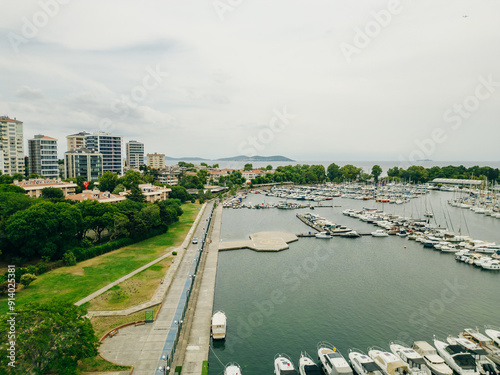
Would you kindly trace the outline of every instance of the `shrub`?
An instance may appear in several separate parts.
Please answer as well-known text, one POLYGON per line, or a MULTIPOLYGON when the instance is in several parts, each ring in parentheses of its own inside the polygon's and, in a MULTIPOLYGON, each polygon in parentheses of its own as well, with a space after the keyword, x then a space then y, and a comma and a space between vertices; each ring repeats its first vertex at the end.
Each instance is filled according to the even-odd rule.
POLYGON ((177 255, 177 251, 173 251, 172 254, 172 255, 176 256, 177 255))
POLYGON ((45 263, 39 263, 36 267, 35 275, 40 275, 48 271, 48 265, 45 263))
POLYGON ((0 283, 0 295, 7 295, 8 293, 9 284, 6 280, 5 282, 0 283))
POLYGON ((63 256, 62 260, 65 266, 73 266, 77 264, 76 258, 73 252, 69 251, 67 251, 63 256))
POLYGON ((37 278, 36 275, 27 273, 26 273, 21 276, 20 283, 25 287, 26 287, 30 284, 37 278))

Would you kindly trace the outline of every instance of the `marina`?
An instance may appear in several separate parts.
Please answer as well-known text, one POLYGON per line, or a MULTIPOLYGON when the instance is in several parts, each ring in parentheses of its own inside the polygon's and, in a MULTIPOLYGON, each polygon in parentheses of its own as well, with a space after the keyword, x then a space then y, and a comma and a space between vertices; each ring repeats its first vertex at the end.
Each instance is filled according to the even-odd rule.
MULTIPOLYGON (((497 243, 500 239, 494 218, 451 206, 446 203, 454 193, 432 190, 405 204, 390 204, 372 201, 333 199, 332 207, 317 213, 307 208, 292 210, 223 210, 222 242, 237 241, 259 231, 274 231, 303 234, 299 240, 289 244, 289 250, 277 253, 244 251, 220 252, 215 294, 214 309, 225 310, 231 323, 227 328, 227 336, 223 343, 211 344, 209 374, 215 375, 224 370, 215 355, 224 363, 235 361, 239 363, 242 373, 273 374, 273 357, 278 353, 287 353, 297 367, 303 351, 314 353, 318 340, 325 339, 333 342, 340 353, 347 355, 352 347, 368 348, 378 345, 388 351, 390 342, 432 341, 434 336, 445 337, 451 332, 460 332, 467 326, 499 325, 500 302, 497 297, 500 273, 480 272, 474 267, 466 267, 460 262, 450 262, 454 257, 439 251, 430 251, 420 243, 407 237, 365 235, 379 230, 374 224, 342 214, 348 209, 361 211, 365 207, 382 211, 388 215, 423 219, 426 205, 432 205, 434 215, 429 224, 438 228, 453 224, 455 234, 462 226, 462 235, 497 243), (337 236, 331 239, 316 239, 319 231, 299 220, 297 214, 304 215, 308 213, 320 214, 323 219, 351 228, 364 235, 354 240, 337 236), (251 292, 241 293, 251 280, 252 284, 251 292), (475 293, 479 285, 482 293, 475 293), (263 275, 256 280, 254 274, 263 275)), ((278 202, 283 198, 249 193, 246 199, 257 204, 264 202, 278 202)))

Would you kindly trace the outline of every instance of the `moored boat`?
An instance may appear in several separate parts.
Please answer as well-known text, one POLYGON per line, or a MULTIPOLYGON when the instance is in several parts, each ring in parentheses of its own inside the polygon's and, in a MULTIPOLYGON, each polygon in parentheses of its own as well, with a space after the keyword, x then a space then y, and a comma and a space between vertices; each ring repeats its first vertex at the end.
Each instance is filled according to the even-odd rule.
POLYGON ((351 365, 353 369, 357 375, 382 375, 382 369, 367 355, 358 349, 350 349, 348 354, 351 365))
POLYGON ((306 352, 302 352, 299 361, 299 371, 300 375, 322 375, 322 373, 321 369, 312 359, 306 352))
POLYGON ((415 341, 413 345, 413 349, 423 357, 432 373, 435 375, 453 375, 453 371, 437 353, 436 349, 426 341, 415 341))
POLYGON ((322 364, 324 370, 327 375, 354 375, 351 368, 343 356, 336 349, 332 344, 325 342, 320 342, 317 347, 318 353, 318 357, 322 364))
POLYGON ((274 373, 277 375, 299 375, 296 369, 295 368, 293 363, 289 357, 285 354, 277 354, 274 359, 274 369, 275 367, 274 373))
POLYGON ((231 363, 227 364, 224 371, 224 375, 240 375, 242 374, 240 366, 236 363, 231 363))
POLYGON ((407 364, 410 369, 411 374, 416 375, 431 375, 431 371, 428 367, 423 357, 412 348, 403 343, 395 342, 390 342, 390 348, 391 352, 401 359, 401 360, 407 364))
POLYGON ((434 340, 434 344, 440 356, 446 361, 448 365, 460 375, 479 375, 477 368, 476 362, 472 355, 459 345, 451 345, 445 342, 435 339, 434 340))
POLYGON ((215 340, 224 340, 226 336, 226 327, 227 319, 225 313, 222 311, 216 311, 212 317, 212 323, 211 330, 212 338, 215 340))
POLYGON ((408 365, 395 355, 382 349, 382 348, 373 347, 369 350, 368 354, 373 360, 382 370, 386 375, 408 375, 411 373, 408 365))

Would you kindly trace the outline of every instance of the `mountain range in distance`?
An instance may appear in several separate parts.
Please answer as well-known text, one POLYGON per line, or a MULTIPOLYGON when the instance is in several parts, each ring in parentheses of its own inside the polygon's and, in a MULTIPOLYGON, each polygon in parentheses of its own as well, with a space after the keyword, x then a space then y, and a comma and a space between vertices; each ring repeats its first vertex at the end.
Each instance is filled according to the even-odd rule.
POLYGON ((253 162, 265 162, 272 161, 277 162, 275 161, 282 162, 295 162, 291 159, 283 156, 278 155, 270 156, 257 156, 259 155, 248 157, 250 156, 240 155, 231 157, 215 159, 209 159, 198 157, 183 157, 179 158, 169 157, 165 157, 166 160, 192 161, 239 161, 246 162, 244 161, 253 162))

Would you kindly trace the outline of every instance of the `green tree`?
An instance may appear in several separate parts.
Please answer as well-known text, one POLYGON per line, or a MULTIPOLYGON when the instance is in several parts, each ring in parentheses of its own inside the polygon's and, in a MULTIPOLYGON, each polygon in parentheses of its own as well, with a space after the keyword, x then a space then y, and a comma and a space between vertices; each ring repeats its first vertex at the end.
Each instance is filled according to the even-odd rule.
POLYGON ((64 200, 64 194, 62 190, 60 189, 55 188, 51 187, 45 187, 47 188, 43 188, 41 194, 44 199, 52 200, 53 201, 57 201, 64 200))
POLYGON ((118 178, 117 174, 110 171, 105 171, 99 179, 99 190, 103 192, 108 191, 108 192, 112 192, 115 188, 118 183, 118 178))
POLYGON ((65 266, 73 266, 77 264, 76 256, 75 256, 73 252, 69 251, 68 251, 66 252, 65 252, 62 258, 62 260, 65 266))
POLYGON ((340 168, 340 170, 344 179, 348 181, 355 181, 359 176, 362 171, 362 169, 350 164, 347 164, 340 168))
MULTIPOLYGON (((52 302, 44 304, 31 303, 16 308, 17 315, 16 320, 16 344, 15 357, 16 367, 9 366, 10 359, 5 355, 0 356, 0 373, 7 375, 30 374, 43 374, 50 372, 67 375, 73 375, 77 373, 77 364, 79 360, 96 356, 99 343, 89 320, 86 316, 87 310, 69 303, 52 302)), ((9 327, 8 316, 4 315, 0 321, 0 332, 8 332, 9 327)), ((10 343, 6 340, 1 340, 0 349, 2 353, 7 353, 10 343)))
POLYGON ((244 171, 248 171, 253 169, 253 165, 250 163, 248 163, 244 165, 244 171))
POLYGON ((114 205, 110 203, 103 203, 93 200, 86 200, 81 202, 76 205, 82 214, 83 220, 82 227, 84 236, 88 235, 88 231, 93 231, 96 236, 96 240, 100 243, 104 230, 111 230, 114 224, 114 219, 113 215, 117 211, 114 205))
POLYGON ((376 182, 378 182, 379 178, 382 173, 382 169, 379 165, 375 165, 372 167, 371 174, 376 182))
POLYGON ((341 173, 340 168, 337 164, 333 163, 329 165, 327 169, 327 175, 329 180, 333 182, 340 182, 342 178, 342 171, 341 173))
POLYGON ((201 183, 204 184, 205 184, 207 179, 208 173, 209 172, 205 169, 201 169, 197 172, 197 176, 201 183))
POLYGON ((8 193, 6 192, 14 193, 25 194, 26 192, 22 187, 14 185, 8 184, 1 184, 0 187, 0 193, 8 193))
POLYGON ((135 170, 126 170, 126 174, 117 181, 122 184, 128 189, 130 189, 135 186, 136 187, 143 182, 141 173, 135 170))
POLYGON ((112 192, 112 194, 118 194, 126 190, 126 187, 122 184, 121 183, 117 185, 116 186, 112 192))
POLYGON ((183 186, 174 186, 171 188, 172 190, 169 195, 171 199, 178 199, 182 202, 184 202, 191 199, 191 196, 183 186))
POLYGON ((310 168, 310 172, 315 175, 317 182, 322 183, 326 180, 326 174, 325 169, 323 165, 312 165, 310 168))
POLYGON ((138 202, 143 202, 145 201, 145 197, 141 189, 140 189, 136 186, 132 186, 131 189, 130 193, 126 195, 126 198, 133 201, 138 202))
POLYGON ((37 278, 36 275, 30 273, 26 273, 22 275, 20 279, 20 283, 26 288, 27 287, 37 278))

